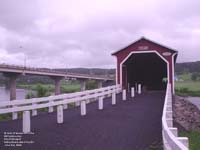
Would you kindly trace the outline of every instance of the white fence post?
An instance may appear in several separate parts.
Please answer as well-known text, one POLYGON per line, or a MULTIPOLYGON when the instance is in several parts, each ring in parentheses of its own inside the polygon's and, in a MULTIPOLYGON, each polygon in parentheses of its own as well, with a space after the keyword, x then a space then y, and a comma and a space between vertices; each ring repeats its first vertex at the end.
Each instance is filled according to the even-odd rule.
MULTIPOLYGON (((53 106, 50 106, 49 109, 49 113, 53 112, 54 110, 53 106)), ((48 103, 52 104, 54 102, 52 100, 48 103)))
POLYGON ((30 111, 24 111, 23 114, 23 132, 26 133, 30 132, 30 111))
POLYGON ((138 94, 141 94, 141 84, 138 84, 138 94))
POLYGON ((116 95, 115 90, 112 94, 112 105, 115 105, 116 103, 116 95))
MULTIPOLYGON (((32 111, 32 116, 36 116, 37 115, 37 111, 38 110, 34 109, 32 111)), ((32 107, 33 105, 33 109, 36 105, 36 103, 33 103, 32 107)))
POLYGON ((32 111, 32 116, 36 116, 37 114, 37 110, 35 109, 33 110, 32 111))
POLYGON ((88 98, 86 101, 86 104, 90 103, 90 100, 88 98))
MULTIPOLYGON (((18 113, 16 112, 12 112, 12 120, 16 120, 18 117, 18 113)), ((16 106, 13 106, 13 108, 16 108, 16 106)))
MULTIPOLYGON (((91 101, 91 102, 99 100, 98 99, 98 97, 96 97, 96 99, 95 97, 93 101, 91 101)), ((96 92, 95 95, 98 95, 99 92, 96 92)))
POLYGON ((173 119, 173 112, 171 111, 166 111, 166 119, 173 119))
POLYGON ((79 102, 75 102, 75 106, 80 106, 80 102, 78 101, 79 102))
POLYGON ((86 114, 86 101, 81 101, 81 116, 87 115, 86 114))
POLYGON ((133 86, 131 89, 131 97, 134 97, 135 95, 135 88, 133 86))
POLYGON ((57 107, 57 123, 60 123, 58 124, 63 123, 63 107, 64 106, 60 105, 58 106, 57 107))
POLYGON ((68 109, 68 104, 64 104, 63 107, 63 109, 68 109))
POLYGON ((135 83, 135 90, 137 93, 138 89, 138 85, 139 84, 135 83))
POLYGON ((122 95, 122 100, 126 100, 126 89, 124 89, 122 95))
POLYGON ((171 118, 166 118, 166 120, 168 127, 173 127, 173 119, 171 118))
POLYGON ((176 138, 178 136, 178 132, 177 128, 172 128, 174 127, 168 129, 170 129, 170 130, 174 135, 176 138))
POLYGON ((188 148, 189 148, 189 142, 187 137, 177 137, 177 138, 182 144, 188 148))
POLYGON ((103 109, 103 97, 99 97, 98 104, 98 109, 101 110, 103 109))
POLYGON ((130 92, 130 83, 128 83, 128 92, 130 92))
POLYGON ((12 120, 16 120, 18 117, 18 113, 17 112, 13 112, 12 115, 12 120))

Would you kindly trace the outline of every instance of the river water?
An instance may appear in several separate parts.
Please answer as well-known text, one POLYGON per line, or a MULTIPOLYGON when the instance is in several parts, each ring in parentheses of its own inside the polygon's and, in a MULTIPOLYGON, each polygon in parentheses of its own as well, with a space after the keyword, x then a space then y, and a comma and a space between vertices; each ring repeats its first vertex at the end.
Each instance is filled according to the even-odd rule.
MULTIPOLYGON (((9 89, 7 89, 4 87, 0 87, 0 103, 2 101, 6 101, 10 100, 10 93, 9 89)), ((17 98, 15 99, 24 99, 26 95, 30 90, 22 89, 16 89, 16 96, 17 98)))
POLYGON ((188 97, 187 99, 192 103, 198 107, 200 111, 200 97, 188 97))

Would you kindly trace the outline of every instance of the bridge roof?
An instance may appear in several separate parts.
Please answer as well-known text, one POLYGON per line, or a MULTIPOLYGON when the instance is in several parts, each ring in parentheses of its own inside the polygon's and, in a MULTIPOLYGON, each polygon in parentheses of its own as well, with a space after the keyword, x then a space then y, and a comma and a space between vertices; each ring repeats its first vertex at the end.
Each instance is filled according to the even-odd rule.
POLYGON ((160 44, 151 40, 148 39, 144 37, 141 37, 141 38, 137 40, 125 47, 117 51, 112 53, 112 55, 117 55, 128 48, 133 46, 140 42, 144 42, 144 41, 158 46, 172 53, 178 53, 178 51, 174 49, 168 47, 160 44))

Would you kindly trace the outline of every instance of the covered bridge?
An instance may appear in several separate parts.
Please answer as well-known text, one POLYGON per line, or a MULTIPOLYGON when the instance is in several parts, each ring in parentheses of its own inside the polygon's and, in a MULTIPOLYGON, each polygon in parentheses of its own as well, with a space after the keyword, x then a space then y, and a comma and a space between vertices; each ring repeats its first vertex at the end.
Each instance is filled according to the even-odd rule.
POLYGON ((164 89, 167 82, 171 83, 172 89, 173 94, 174 92, 174 64, 175 64, 178 52, 177 51, 157 43, 143 37, 142 38, 136 41, 130 45, 116 52, 112 53, 112 55, 116 56, 117 60, 116 78, 116 82, 117 84, 121 84, 124 89, 129 89, 136 86, 137 88, 137 84, 141 84, 143 89, 152 90, 157 90, 164 89))

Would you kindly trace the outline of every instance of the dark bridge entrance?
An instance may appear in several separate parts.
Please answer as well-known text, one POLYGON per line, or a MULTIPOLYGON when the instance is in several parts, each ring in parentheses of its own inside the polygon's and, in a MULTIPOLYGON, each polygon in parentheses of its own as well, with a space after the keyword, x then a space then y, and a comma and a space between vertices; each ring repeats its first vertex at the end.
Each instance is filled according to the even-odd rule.
POLYGON ((132 87, 136 86, 136 84, 140 83, 143 87, 143 89, 152 90, 157 90, 164 89, 166 85, 166 81, 163 80, 166 79, 167 79, 167 63, 163 60, 155 53, 134 53, 136 54, 132 54, 123 64, 127 69, 127 84, 129 88, 132 87))
POLYGON ((137 87, 136 84, 141 84, 143 87, 143 89, 152 90, 161 90, 165 87, 166 83, 170 83, 172 87, 172 93, 174 93, 174 64, 176 60, 177 56, 177 51, 173 50, 169 48, 159 44, 151 41, 145 38, 142 38, 130 45, 112 54, 112 55, 116 56, 117 60, 117 65, 116 82, 117 84, 121 84, 124 89, 129 89, 132 87, 137 87))

